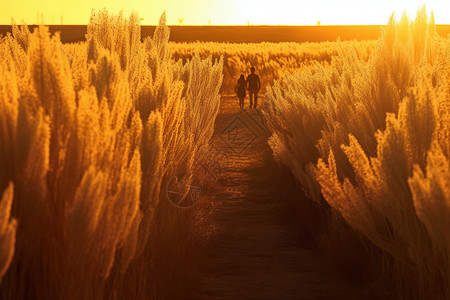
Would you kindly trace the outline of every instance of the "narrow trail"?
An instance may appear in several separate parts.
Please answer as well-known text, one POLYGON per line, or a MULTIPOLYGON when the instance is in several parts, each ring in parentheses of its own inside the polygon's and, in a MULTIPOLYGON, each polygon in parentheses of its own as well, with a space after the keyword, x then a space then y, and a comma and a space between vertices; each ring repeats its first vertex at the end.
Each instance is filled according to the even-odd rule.
POLYGON ((338 282, 336 274, 332 274, 322 259, 315 253, 304 245, 295 230, 282 220, 279 197, 282 189, 274 178, 276 174, 267 141, 267 133, 262 116, 259 111, 253 110, 238 111, 236 98, 223 98, 220 113, 216 121, 214 140, 215 145, 221 154, 221 174, 213 201, 213 218, 215 226, 215 234, 207 246, 199 267, 200 276, 199 299, 356 299, 353 289, 338 282))

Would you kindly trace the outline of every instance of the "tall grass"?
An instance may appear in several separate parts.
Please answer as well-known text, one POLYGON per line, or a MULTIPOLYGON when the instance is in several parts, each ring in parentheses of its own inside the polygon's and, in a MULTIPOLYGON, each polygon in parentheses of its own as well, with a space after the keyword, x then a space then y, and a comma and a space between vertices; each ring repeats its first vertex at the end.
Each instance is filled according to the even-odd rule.
MULTIPOLYGON (((299 69, 315 69, 316 64, 325 65, 329 65, 333 56, 337 55, 339 50, 335 42, 309 43, 254 43, 244 44, 201 42, 194 42, 190 43, 170 43, 169 46, 172 50, 172 57, 176 60, 182 59, 184 61, 191 58, 195 50, 202 57, 212 56, 216 58, 223 56, 224 60, 224 79, 221 91, 222 94, 233 95, 237 80, 241 74, 248 74, 251 66, 255 67, 263 85, 263 92, 265 92, 265 87, 273 84, 274 80, 279 79, 285 72, 293 72, 299 69)), ((342 48, 355 50, 359 58, 367 60, 375 46, 375 41, 345 41, 340 43, 342 48)))
MULTIPOLYGON (((317 65, 330 65, 333 56, 339 55, 339 47, 336 46, 338 42, 304 43, 285 42, 279 43, 241 43, 243 44, 231 43, 197 42, 180 43, 169 42, 170 57, 174 61, 180 61, 187 62, 197 55, 201 58, 205 59, 211 56, 213 60, 217 60, 223 57, 223 83, 220 90, 221 94, 230 95, 234 94, 236 82, 241 74, 248 74, 251 66, 255 66, 263 84, 261 92, 265 92, 265 87, 273 85, 274 80, 278 79, 288 72, 293 72, 300 69, 309 69, 314 70, 317 65)), ((366 61, 375 49, 376 41, 369 40, 367 41, 345 41, 339 42, 340 48, 347 49, 354 49, 358 57, 366 61)), ((64 49, 67 53, 71 61, 77 61, 80 51, 76 49, 85 45, 84 41, 76 44, 65 44, 64 49)))
POLYGON ((446 299, 450 297, 450 250, 448 242, 450 203, 448 184, 450 176, 449 164, 448 113, 449 101, 450 39, 438 36, 435 32, 433 15, 428 18, 423 7, 412 22, 404 15, 398 23, 392 17, 377 44, 376 49, 367 61, 360 58, 354 50, 341 48, 338 56, 333 58, 330 67, 318 66, 315 71, 305 70, 280 78, 268 91, 268 99, 264 111, 273 134, 269 142, 276 159, 290 168, 309 196, 326 210, 328 204, 332 210, 329 233, 336 233, 338 224, 345 220, 355 233, 354 245, 366 240, 368 255, 381 251, 382 257, 371 257, 373 264, 382 264, 383 275, 389 274, 394 292, 390 297, 385 289, 384 296, 399 299, 446 299))
MULTIPOLYGON (((0 190, 3 195, 0 204, 0 274, 3 278, 0 293, 3 299, 85 299, 142 297, 155 282, 155 272, 149 272, 155 258, 152 251, 160 241, 151 238, 153 228, 161 227, 162 218, 172 218, 176 224, 177 208, 161 209, 162 203, 170 205, 163 188, 173 177, 190 181, 195 174, 193 166, 203 148, 207 146, 213 131, 213 123, 219 107, 219 91, 222 80, 222 60, 200 59, 197 55, 185 63, 172 61, 168 45, 169 32, 163 15, 153 37, 141 42, 139 19, 134 13, 128 18, 112 15, 105 10, 92 13, 86 43, 73 48, 62 46, 58 34, 51 37, 46 27, 40 26, 31 35, 26 26, 13 26, 13 34, 3 38, 0 44, 0 165, 0 190), (126 275, 140 272, 140 282, 128 283, 126 275), (111 291, 110 282, 115 284, 111 291)), ((190 192, 187 184, 181 193, 190 192)))

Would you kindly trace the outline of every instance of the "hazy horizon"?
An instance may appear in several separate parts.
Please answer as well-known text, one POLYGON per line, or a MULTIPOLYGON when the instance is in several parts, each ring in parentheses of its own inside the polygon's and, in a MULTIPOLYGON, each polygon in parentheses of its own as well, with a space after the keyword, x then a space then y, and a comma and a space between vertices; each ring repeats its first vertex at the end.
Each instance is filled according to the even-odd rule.
POLYGON ((344 0, 338 4, 329 0, 187 0, 129 0, 60 2, 53 0, 19 0, 1 5, 0 22, 14 15, 17 25, 23 20, 32 26, 0 25, 0 299, 96 300, 161 299, 320 299, 411 300, 450 299, 450 24, 450 16, 444 15, 449 5, 437 0, 426 3, 384 0, 371 1, 344 0))
POLYGON ((318 24, 334 26, 345 25, 384 25, 393 12, 398 20, 405 11, 410 18, 414 18, 419 7, 426 5, 427 11, 434 11, 435 24, 450 24, 450 19, 446 12, 449 6, 445 0, 432 0, 428 1, 416 0, 409 1, 403 0, 394 2, 387 0, 376 1, 372 0, 366 1, 347 0, 337 3, 330 0, 313 1, 309 0, 298 1, 278 0, 275 6, 271 0, 250 0, 241 2, 237 0, 195 0, 187 2, 180 0, 156 0, 149 3, 141 0, 117 1, 96 0, 92 1, 82 0, 77 1, 75 6, 73 1, 64 3, 53 0, 44 0, 32 3, 28 0, 20 0, 4 3, 3 8, 0 12, 0 24, 9 25, 13 17, 18 24, 24 21, 28 24, 67 25, 87 25, 92 10, 107 7, 110 12, 117 13, 123 10, 124 16, 128 16, 132 11, 136 11, 142 19, 142 25, 156 25, 162 12, 166 11, 168 25, 202 26, 206 25, 225 26, 240 26, 245 25, 266 26, 313 26, 318 24))
MULTIPOLYGON (((172 25, 168 24, 168 26, 173 27, 233 27, 315 27, 320 26, 327 27, 362 27, 366 26, 370 27, 375 26, 388 26, 385 24, 337 24, 303 25, 286 25, 282 24, 274 25, 261 24, 239 25, 184 25, 174 24, 172 25)), ((90 24, 62 24, 34 23, 24 23, 28 26, 36 26, 40 25, 51 26, 87 26, 90 24)), ((141 23, 141 26, 146 27, 156 27, 156 24, 150 24, 146 25, 141 23)), ((450 23, 446 24, 436 24, 434 25, 441 26, 450 26, 450 23)), ((16 20, 15 20, 17 26, 24 25, 16 20)), ((0 24, 0 26, 11 26, 11 23, 7 24, 0 24)))

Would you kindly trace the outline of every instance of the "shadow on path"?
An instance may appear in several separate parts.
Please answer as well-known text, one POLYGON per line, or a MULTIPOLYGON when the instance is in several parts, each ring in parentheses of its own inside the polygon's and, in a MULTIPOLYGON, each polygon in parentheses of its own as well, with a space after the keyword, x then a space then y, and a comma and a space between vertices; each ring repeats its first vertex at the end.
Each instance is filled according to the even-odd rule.
POLYGON ((253 110, 239 111, 236 98, 223 98, 221 111, 216 121, 215 133, 213 140, 216 148, 223 152, 221 176, 213 200, 213 219, 216 231, 206 248, 199 264, 200 282, 198 299, 355 299, 353 290, 338 283, 335 274, 331 274, 324 261, 304 244, 296 231, 283 220, 282 203, 283 192, 276 178, 279 174, 267 144, 267 133, 264 120, 259 111, 253 110))

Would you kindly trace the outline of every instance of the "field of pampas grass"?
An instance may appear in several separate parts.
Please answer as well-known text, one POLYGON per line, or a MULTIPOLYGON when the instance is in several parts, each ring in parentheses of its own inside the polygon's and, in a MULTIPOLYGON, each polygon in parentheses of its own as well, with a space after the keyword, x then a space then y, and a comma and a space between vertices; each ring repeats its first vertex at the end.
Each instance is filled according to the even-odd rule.
MULTIPOLYGON (((206 148, 213 131, 214 119, 218 112, 222 77, 222 60, 202 59, 197 56, 184 62, 172 62, 168 43, 169 32, 163 15, 154 36, 141 42, 139 19, 134 13, 128 19, 102 11, 92 13, 86 42, 74 49, 61 44, 58 34, 52 37, 44 25, 30 33, 26 26, 13 26, 13 34, 2 38, 0 45, 0 166, 1 215, 0 294, 2 299, 77 299, 122 298, 126 295, 136 299, 148 296, 149 289, 159 289, 152 285, 155 271, 140 272, 140 264, 149 265, 157 245, 171 242, 172 236, 158 237, 154 232, 171 219, 173 225, 185 223, 194 216, 181 215, 176 208, 168 208, 162 187, 172 178, 192 180, 194 162, 199 159, 198 154, 206 148), (106 288, 110 281, 125 280, 137 272, 140 281, 110 293, 106 288)), ((176 241, 183 247, 183 238, 176 241)))
MULTIPOLYGON (((326 211, 332 209, 328 235, 323 234, 329 248, 338 234, 348 234, 347 243, 336 256, 345 256, 352 253, 351 247, 360 247, 361 240, 366 248, 366 255, 360 257, 361 261, 376 261, 366 269, 380 269, 386 279, 380 278, 380 285, 393 290, 396 299, 448 299, 450 295, 450 219, 449 118, 450 96, 450 39, 436 35, 433 15, 428 17, 425 8, 421 8, 413 22, 404 15, 398 23, 392 16, 368 61, 359 58, 355 51, 343 49, 332 59, 331 67, 319 67, 313 72, 306 70, 283 77, 268 89, 265 115, 273 134, 269 142, 277 160, 291 169, 308 195, 326 211), (347 225, 353 231, 349 235, 347 225)), ((357 256, 347 259, 358 260, 357 256)))
POLYGON ((339 54, 340 49, 344 49, 344 51, 355 51, 359 58, 367 61, 374 49, 377 42, 373 40, 359 41, 327 42, 315 43, 311 42, 297 43, 290 42, 272 43, 243 43, 239 44, 227 43, 198 42, 182 43, 170 43, 169 45, 172 50, 172 55, 175 60, 181 59, 184 61, 190 59, 197 51, 201 57, 207 57, 211 55, 215 58, 223 57, 224 61, 224 78, 221 90, 221 93, 227 95, 234 95, 234 90, 237 78, 242 74, 247 74, 251 66, 255 66, 258 74, 264 84, 262 92, 265 93, 266 87, 273 85, 274 80, 278 79, 286 73, 291 73, 300 69, 307 69, 314 70, 317 65, 325 65, 329 66, 333 57, 339 54))
POLYGON ((0 37, 0 299, 105 299, 254 298, 296 299, 300 295, 314 299, 450 299, 450 38, 437 35, 433 17, 422 7, 413 21, 404 14, 398 22, 393 15, 378 40, 313 43, 271 43, 249 44, 209 43, 169 43, 170 30, 164 13, 152 37, 141 38, 140 18, 134 13, 127 18, 102 10, 91 13, 85 41, 73 44, 62 44, 59 34, 52 35, 43 24, 33 30, 13 24, 11 33, 0 37), (234 94, 237 77, 255 65, 263 83, 258 109, 239 110, 234 94), (207 192, 191 204, 183 202, 191 196, 193 186, 207 192), (211 162, 227 164, 205 172, 211 162), (218 142, 231 137, 226 149, 218 147, 218 142), (288 226, 278 218, 292 216, 288 226), (176 185, 176 200, 169 197, 176 185))

